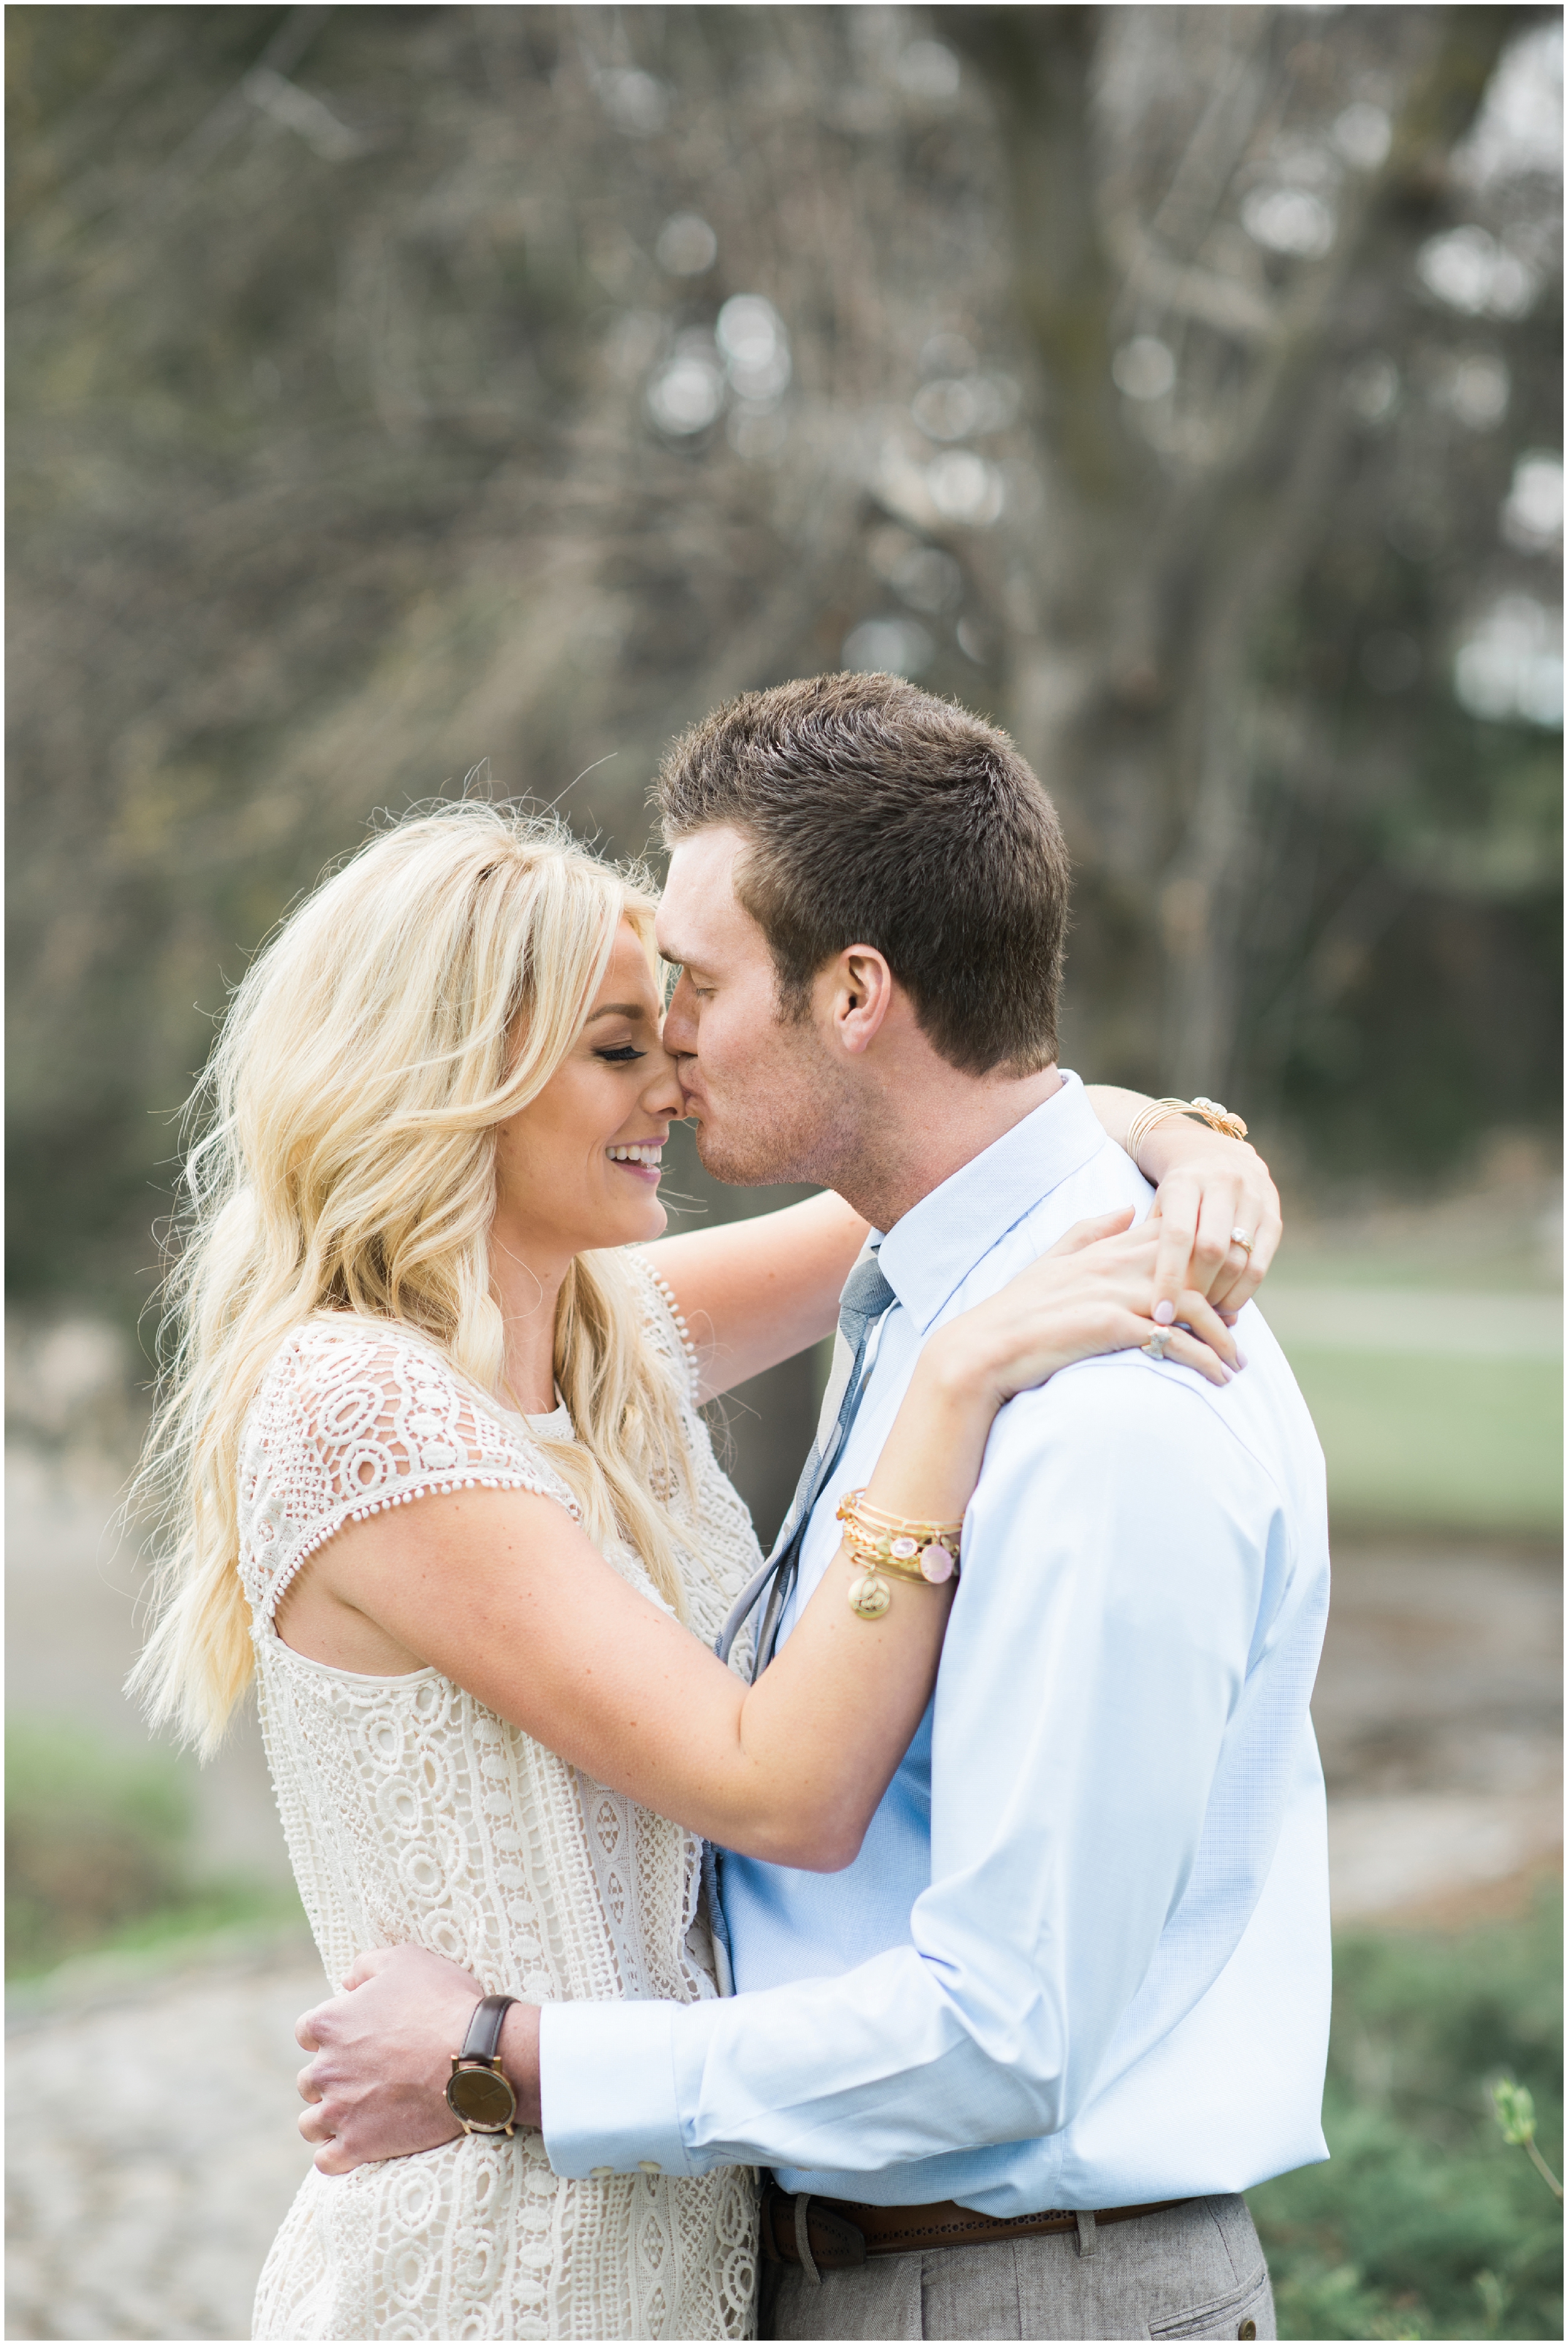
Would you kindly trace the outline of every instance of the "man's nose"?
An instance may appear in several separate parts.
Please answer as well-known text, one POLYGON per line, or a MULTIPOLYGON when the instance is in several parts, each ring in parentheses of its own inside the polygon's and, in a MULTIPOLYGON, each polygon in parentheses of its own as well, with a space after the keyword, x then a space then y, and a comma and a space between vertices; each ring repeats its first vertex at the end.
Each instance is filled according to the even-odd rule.
POLYGON ((697 1022, 694 1012, 694 998, 688 978, 683 973, 676 982, 663 1021, 663 1037, 665 1051, 673 1055, 693 1055, 696 1049, 697 1022))

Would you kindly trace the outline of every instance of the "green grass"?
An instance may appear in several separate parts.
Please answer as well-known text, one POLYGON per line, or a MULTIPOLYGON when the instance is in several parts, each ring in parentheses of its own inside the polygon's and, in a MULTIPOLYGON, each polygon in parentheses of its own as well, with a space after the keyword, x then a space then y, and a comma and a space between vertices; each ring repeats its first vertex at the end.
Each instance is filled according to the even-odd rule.
POLYGON ((155 1956, 159 1968, 187 1952, 201 1953, 229 1933, 308 1928, 307 1919, 297 1892, 290 1886, 237 1877, 204 1882, 199 1888, 110 1928, 90 1940, 18 1939, 13 1949, 12 1924, 7 1923, 7 1983, 15 1987, 52 1975, 63 1963, 74 1963, 85 1957, 155 1956))
POLYGON ((1290 1364, 1312 1414, 1328 1461, 1330 1508, 1336 1525, 1396 1526, 1550 1535, 1562 1526, 1562 1369, 1542 1361, 1427 1359, 1413 1354, 1342 1353, 1296 1345, 1290 1349, 1290 1364))
POLYGON ((8 1720, 5 1733, 6 1975, 11 1981, 36 1976, 77 1955, 143 1952, 241 1925, 281 1924, 303 1918, 295 1892, 243 1878, 209 1878, 194 1872, 189 1856, 191 1813, 188 1777, 173 1753, 155 1748, 126 1751, 80 1728, 17 1715, 8 1720))
POLYGON ((1505 2143, 1491 2106, 1490 2083, 1503 2070, 1529 2087, 1537 2105, 1540 2150, 1562 2177, 1562 1899, 1543 1895, 1528 1921, 1452 1936, 1397 1934, 1341 1939, 1337 1947, 1334 2013, 1324 2117, 1330 2162, 1276 2180, 1248 2194, 1274 2277, 1281 2339, 1562 2338, 1563 2209, 1522 2149, 1505 2143))

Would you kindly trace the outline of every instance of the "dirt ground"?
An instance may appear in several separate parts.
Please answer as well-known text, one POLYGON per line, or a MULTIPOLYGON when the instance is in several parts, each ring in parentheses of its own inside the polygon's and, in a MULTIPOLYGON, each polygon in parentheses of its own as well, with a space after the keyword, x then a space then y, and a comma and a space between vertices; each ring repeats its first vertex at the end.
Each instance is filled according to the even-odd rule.
POLYGON ((1329 1789, 1331 1897, 1337 1924, 1425 1917, 1454 1923, 1505 1907, 1512 1883, 1562 1856, 1562 1596, 1561 1559, 1553 1549, 1390 1540, 1369 1545, 1336 1541, 1331 1614, 1312 1709, 1329 1789))
MULTIPOLYGON (((216 1948, 181 1968, 93 1964, 10 2000, 7 2133, 9 2339, 245 2338, 256 2274, 307 2161, 295 2130, 293 2015, 323 1993, 322 1972, 298 1937, 216 1948)), ((1337 1541, 1334 1609, 1314 1708, 1330 1793, 1330 1853, 1336 1919, 1341 1925, 1426 1918, 1451 1924, 1506 1907, 1525 1879, 1561 1851, 1561 1588, 1556 1558, 1546 1551, 1454 1541, 1358 1543, 1337 1541)), ((132 1741, 140 1732, 117 1688, 134 1646, 130 1578, 105 1535, 108 1487, 38 1457, 12 1468, 8 1687, 14 1702, 88 1719, 132 1741)), ((276 1871, 282 1847, 255 1738, 238 1741, 202 1792, 201 1835, 213 1853, 276 1871)))
POLYGON ((259 2264, 309 2158, 296 2132, 294 2015, 325 1993, 322 1971, 308 1941, 291 1938, 139 1977, 126 1965, 108 1967, 96 1981, 85 1971, 49 2004, 23 2004, 8 2015, 6 2163, 6 2337, 12 2339, 247 2339, 259 2264))

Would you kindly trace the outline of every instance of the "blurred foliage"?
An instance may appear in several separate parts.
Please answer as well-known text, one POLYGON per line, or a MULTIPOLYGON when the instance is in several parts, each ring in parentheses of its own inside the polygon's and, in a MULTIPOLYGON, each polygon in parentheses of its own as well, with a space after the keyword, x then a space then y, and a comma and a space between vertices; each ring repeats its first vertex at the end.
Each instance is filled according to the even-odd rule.
POLYGON ((193 1818, 189 1782, 178 1759, 167 1750, 111 1746, 83 1727, 12 1714, 5 1730, 6 1975, 11 1978, 46 1971, 74 1954, 141 1950, 176 1938, 204 1937, 228 1925, 302 1920, 297 1896, 261 1883, 197 1877, 187 1853, 193 1818))
POLYGON ((15 6, 8 10, 12 1283, 22 1293, 140 1294, 181 1101, 231 981, 278 915, 373 815, 465 784, 535 794, 618 849, 643 845, 646 777, 668 733, 736 689, 845 663, 898 667, 1007 723, 1061 802, 1079 870, 1067 1056, 1098 1076, 1239 1096, 1255 1122, 1298 1128, 1322 1164, 1439 1166, 1498 1122, 1542 1123, 1554 1099, 1557 863, 1551 644, 1561 315, 1553 11, 1500 7, 992 9, 15 6))
POLYGON ((1523 2082, 1533 2096, 1543 2154, 1560 2164, 1563 2135, 1562 1899, 1542 1895, 1527 1924, 1491 1925, 1452 1936, 1392 1934, 1340 1939, 1336 1945, 1334 2008, 1324 2124, 1331 2158, 1248 2193, 1272 2271, 1281 2338, 1561 2338, 1563 2216, 1540 2177, 1500 2136, 1490 2089, 1502 2070, 1523 2082))
POLYGON ((1533 2094, 1506 2074, 1496 2080, 1492 2086, 1492 2099, 1497 2121, 1504 2141, 1512 2147, 1522 2147, 1554 2198, 1561 2203, 1564 2197, 1563 2186, 1541 2156, 1536 2138, 1538 2128, 1533 2094))
POLYGON ((1396 1525, 1528 1537, 1559 1532, 1563 1518, 1563 1376, 1561 1365, 1537 1360, 1424 1358, 1408 1352, 1352 1354, 1292 1343, 1288 1355, 1328 1459, 1331 1511, 1336 1531, 1396 1525))

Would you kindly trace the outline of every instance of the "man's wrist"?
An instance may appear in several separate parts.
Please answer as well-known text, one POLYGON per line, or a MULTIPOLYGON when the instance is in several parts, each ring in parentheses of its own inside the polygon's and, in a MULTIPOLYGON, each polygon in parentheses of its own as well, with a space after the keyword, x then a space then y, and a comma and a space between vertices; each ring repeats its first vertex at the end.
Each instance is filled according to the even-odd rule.
POLYGON ((539 2063, 540 2012, 537 2005, 516 2000, 505 2013, 498 2052, 499 2063, 517 2099, 517 2124, 538 2129, 541 2124, 539 2063))

